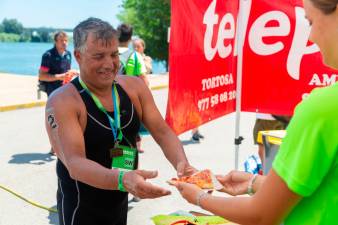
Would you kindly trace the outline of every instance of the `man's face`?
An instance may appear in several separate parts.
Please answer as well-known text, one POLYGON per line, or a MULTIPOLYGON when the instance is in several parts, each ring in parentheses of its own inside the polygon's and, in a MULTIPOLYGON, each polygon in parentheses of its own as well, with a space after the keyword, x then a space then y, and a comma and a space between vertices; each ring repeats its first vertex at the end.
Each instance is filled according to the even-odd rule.
POLYGON ((68 38, 64 36, 60 35, 57 38, 56 42, 55 40, 55 45, 58 51, 60 52, 64 52, 66 50, 68 43, 68 38))
POLYGON ((305 13, 306 17, 309 22, 311 29, 309 40, 315 43, 320 49, 325 64, 332 67, 337 67, 335 60, 335 55, 338 50, 338 42, 335 40, 338 35, 337 29, 338 25, 338 15, 337 10, 330 14, 325 14, 320 10, 314 6, 310 0, 303 0, 305 13))
POLYGON ((113 39, 108 42, 101 40, 95 40, 93 34, 89 34, 86 43, 86 47, 84 52, 75 51, 75 56, 79 64, 81 76, 85 78, 85 80, 93 85, 98 86, 102 86, 111 85, 118 71, 119 67, 118 39, 113 39))

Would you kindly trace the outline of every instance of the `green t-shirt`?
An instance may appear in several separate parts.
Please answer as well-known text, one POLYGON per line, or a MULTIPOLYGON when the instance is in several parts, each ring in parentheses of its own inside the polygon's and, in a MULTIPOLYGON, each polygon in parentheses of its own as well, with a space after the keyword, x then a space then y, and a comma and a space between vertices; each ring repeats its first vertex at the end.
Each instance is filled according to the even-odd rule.
POLYGON ((287 134, 273 163, 273 168, 276 172, 286 183, 290 190, 303 197, 301 201, 296 205, 285 220, 284 225, 324 225, 337 224, 338 218, 338 164, 337 160, 338 144, 338 82, 334 85, 329 87, 316 89, 296 108, 295 113, 287 129, 287 134))
POLYGON ((130 56, 127 61, 125 66, 126 74, 129 75, 134 76, 138 76, 146 73, 146 67, 143 59, 141 55, 135 51, 130 55, 130 56))

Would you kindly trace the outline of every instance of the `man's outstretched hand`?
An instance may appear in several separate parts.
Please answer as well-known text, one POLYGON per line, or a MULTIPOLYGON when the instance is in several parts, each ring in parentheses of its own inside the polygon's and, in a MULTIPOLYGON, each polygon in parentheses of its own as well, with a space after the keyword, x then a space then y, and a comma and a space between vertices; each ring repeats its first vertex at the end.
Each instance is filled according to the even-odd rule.
POLYGON ((125 174, 123 178, 123 184, 126 190, 135 196, 136 196, 142 199, 149 198, 156 198, 164 196, 171 194, 171 192, 170 191, 155 185, 151 184, 151 183, 146 181, 147 179, 151 179, 157 177, 158 173, 157 171, 135 170, 125 173, 125 174))

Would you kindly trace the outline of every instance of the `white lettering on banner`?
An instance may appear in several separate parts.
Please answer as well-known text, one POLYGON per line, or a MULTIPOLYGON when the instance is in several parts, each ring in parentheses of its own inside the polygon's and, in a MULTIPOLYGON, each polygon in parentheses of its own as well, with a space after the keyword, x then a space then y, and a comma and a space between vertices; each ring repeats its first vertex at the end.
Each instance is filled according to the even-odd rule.
POLYGON ((334 74, 333 73, 330 77, 328 74, 322 74, 322 77, 321 77, 317 74, 313 74, 311 81, 309 83, 310 86, 314 86, 312 85, 319 86, 327 86, 332 85, 337 81, 338 75, 334 74))
POLYGON ((263 40, 264 37, 283 36, 287 36, 290 31, 290 23, 288 17, 285 13, 278 11, 273 11, 266 13, 259 17, 252 25, 249 35, 248 41, 251 48, 256 54, 263 55, 270 55, 274 54, 278 52, 284 48, 284 44, 280 41, 272 44, 265 44, 263 40), (278 21, 280 27, 266 27, 267 23, 273 19, 278 21))
MULTIPOLYGON (((284 49, 284 45, 280 42, 268 45, 264 44, 262 39, 263 37, 272 36, 285 36, 289 35, 290 31, 290 21, 288 17, 285 13, 278 11, 272 11, 264 14, 258 18, 256 20, 253 24, 251 29, 249 33, 249 44, 251 48, 256 54, 263 55, 271 55, 276 53, 284 49), (264 27, 268 22, 273 20, 277 20, 281 26, 278 27, 264 27)), ((308 22, 305 18, 305 13, 303 8, 299 7, 295 7, 296 23, 294 36, 291 45, 289 53, 287 59, 287 65, 286 65, 288 73, 294 80, 299 80, 300 72, 300 66, 303 55, 317 52, 319 50, 315 44, 310 45, 312 46, 307 46, 308 39, 311 29, 308 22)))
MULTIPOLYGON (((236 96, 236 91, 234 90, 230 90, 220 93, 216 93, 209 97, 203 98, 199 100, 198 101, 198 105, 199 111, 203 111, 216 106, 219 104, 229 102, 227 101, 235 100, 236 96)), ((233 84, 234 82, 232 74, 230 73, 231 74, 221 75, 217 75, 210 78, 208 78, 202 79, 201 86, 202 84, 202 91, 208 91, 215 88, 233 84)))
POLYGON ((198 100, 198 105, 199 111, 204 111, 208 109, 216 106, 219 104, 229 102, 227 101, 235 100, 236 96, 236 91, 234 90, 230 91, 226 91, 220 94, 215 94, 209 97, 208 97, 198 100))
MULTIPOLYGON (((265 44, 262 37, 282 36, 286 36, 290 35, 290 29, 291 23, 288 15, 280 11, 274 10, 263 14, 256 19, 249 30, 249 46, 257 55, 269 56, 283 50, 285 48, 284 43, 280 41, 270 44, 265 44), (275 27, 265 27, 271 21, 276 21, 280 24, 275 27)), ((221 58, 225 58, 229 56, 233 48, 231 44, 224 46, 224 40, 229 39, 233 39, 235 36, 235 27, 234 16, 230 13, 226 13, 223 17, 220 23, 216 45, 213 49, 212 45, 213 33, 213 28, 219 21, 218 16, 215 12, 217 0, 213 0, 204 14, 203 23, 206 24, 206 29, 204 37, 204 53, 207 60, 210 61, 214 58, 217 52, 221 58), (225 28, 228 23, 229 25, 226 30, 225 28)), ((299 80, 300 74, 300 67, 301 61, 304 55, 314 53, 319 51, 318 47, 314 44, 307 46, 309 34, 311 29, 307 21, 304 16, 304 9, 300 7, 295 7, 295 30, 287 59, 286 69, 290 77, 296 80, 299 80)), ((246 9, 246 12, 250 12, 250 9, 246 9)))
POLYGON ((231 73, 230 74, 222 75, 218 75, 211 78, 208 78, 202 79, 202 91, 203 91, 219 87, 234 83, 233 81, 233 77, 231 73))
POLYGON ((204 37, 204 50, 205 56, 208 61, 211 61, 214 57, 217 51, 221 58, 225 58, 231 54, 232 50, 232 45, 224 46, 224 40, 229 39, 233 39, 235 35, 235 23, 233 15, 230 13, 225 14, 221 20, 218 32, 218 36, 215 48, 212 47, 213 29, 214 25, 218 23, 218 16, 215 12, 216 4, 217 0, 213 0, 205 13, 203 20, 203 24, 206 24, 206 31, 204 37), (230 28, 226 28, 228 23, 230 28))
POLYGON ((314 44, 307 46, 308 39, 310 34, 311 28, 310 28, 308 20, 305 19, 305 12, 303 8, 299 7, 295 7, 296 22, 295 31, 294 35, 289 54, 287 60, 287 70, 290 76, 295 80, 299 80, 300 74, 300 66, 303 55, 310 54, 317 52, 319 52, 319 48, 314 44))
POLYGON ((218 51, 221 58, 225 58, 231 54, 232 50, 232 46, 230 43, 228 46, 224 46, 224 40, 229 39, 234 39, 235 33, 235 28, 234 30, 235 24, 234 18, 231 13, 227 13, 222 19, 219 29, 217 43, 218 51), (229 29, 226 29, 227 24, 229 24, 229 29))
POLYGON ((199 111, 203 111, 208 109, 209 107, 209 97, 208 97, 206 98, 205 98, 198 100, 198 105, 199 111))

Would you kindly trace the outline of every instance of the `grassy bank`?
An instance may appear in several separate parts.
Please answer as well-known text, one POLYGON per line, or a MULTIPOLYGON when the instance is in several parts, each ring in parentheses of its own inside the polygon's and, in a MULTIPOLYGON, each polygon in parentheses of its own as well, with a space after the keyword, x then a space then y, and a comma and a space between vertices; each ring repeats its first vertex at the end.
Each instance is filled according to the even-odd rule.
POLYGON ((6 33, 1 32, 3 33, 0 33, 0 42, 19 42, 20 40, 20 35, 16 34, 6 33))

